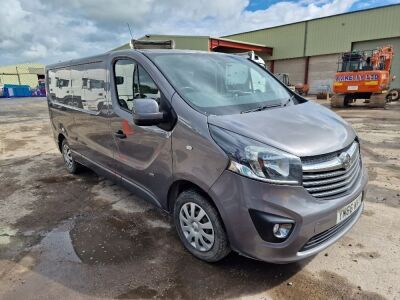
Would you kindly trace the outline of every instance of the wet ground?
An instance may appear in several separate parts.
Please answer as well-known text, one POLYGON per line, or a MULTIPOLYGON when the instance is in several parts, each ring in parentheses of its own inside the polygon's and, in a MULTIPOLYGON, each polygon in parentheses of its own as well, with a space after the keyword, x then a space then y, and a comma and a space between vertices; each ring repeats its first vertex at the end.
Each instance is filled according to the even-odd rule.
POLYGON ((269 299, 400 299, 399 277, 400 273, 400 103, 389 104, 389 109, 367 109, 361 106, 336 111, 352 124, 362 139, 364 159, 370 174, 369 190, 363 216, 350 233, 333 246, 310 260, 287 265, 275 265, 252 260, 232 254, 218 264, 207 264, 194 258, 182 248, 168 216, 149 205, 115 184, 88 171, 76 176, 70 175, 64 169, 62 159, 52 139, 45 99, 0 99, 0 299, 81 299, 104 298, 133 299, 159 298, 164 299, 224 299, 228 298, 269 299))

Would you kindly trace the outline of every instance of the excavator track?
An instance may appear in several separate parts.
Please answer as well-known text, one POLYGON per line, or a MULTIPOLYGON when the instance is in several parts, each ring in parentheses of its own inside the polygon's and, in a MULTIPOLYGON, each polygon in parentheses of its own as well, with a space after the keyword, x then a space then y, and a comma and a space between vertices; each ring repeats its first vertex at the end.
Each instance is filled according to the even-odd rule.
POLYGON ((335 94, 331 96, 331 107, 334 108, 344 108, 346 106, 345 103, 345 95, 335 94))
POLYGON ((368 106, 372 108, 385 108, 387 103, 387 97, 386 99, 387 94, 372 94, 368 106))

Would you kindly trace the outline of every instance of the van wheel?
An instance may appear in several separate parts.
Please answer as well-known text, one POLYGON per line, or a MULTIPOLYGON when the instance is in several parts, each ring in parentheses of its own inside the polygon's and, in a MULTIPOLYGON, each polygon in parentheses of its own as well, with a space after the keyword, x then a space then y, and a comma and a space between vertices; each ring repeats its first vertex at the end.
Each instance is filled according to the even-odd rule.
POLYGON ((62 153, 64 161, 65 166, 69 173, 74 174, 78 173, 81 167, 81 165, 74 160, 76 159, 73 158, 71 150, 69 145, 66 139, 64 139, 62 143, 62 153))
POLYGON ((174 207, 174 221, 179 236, 186 249, 199 259, 209 262, 216 262, 224 258, 231 251, 226 233, 219 215, 217 211, 209 202, 206 198, 202 196, 194 190, 190 190, 181 193, 176 200, 174 207))

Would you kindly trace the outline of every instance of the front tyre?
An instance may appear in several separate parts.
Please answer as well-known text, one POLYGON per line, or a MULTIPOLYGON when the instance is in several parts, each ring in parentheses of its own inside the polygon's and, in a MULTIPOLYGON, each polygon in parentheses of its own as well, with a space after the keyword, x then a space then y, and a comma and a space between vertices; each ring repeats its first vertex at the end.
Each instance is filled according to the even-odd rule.
POLYGON ((209 262, 216 262, 224 258, 231 251, 226 233, 217 210, 210 203, 207 199, 195 191, 191 190, 180 193, 176 201, 174 207, 174 222, 179 236, 186 249, 199 259, 209 262))
POLYGON ((65 166, 69 173, 74 174, 78 173, 81 167, 81 165, 77 162, 75 160, 72 155, 72 152, 68 143, 66 139, 64 139, 62 143, 62 152, 64 163, 65 166))

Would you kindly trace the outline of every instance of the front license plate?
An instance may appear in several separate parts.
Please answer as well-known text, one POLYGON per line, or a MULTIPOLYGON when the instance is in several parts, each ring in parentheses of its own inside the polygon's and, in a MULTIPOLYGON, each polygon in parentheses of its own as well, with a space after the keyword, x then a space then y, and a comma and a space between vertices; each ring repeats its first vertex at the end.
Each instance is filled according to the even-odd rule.
POLYGON ((360 194, 357 198, 350 203, 345 206, 337 211, 337 224, 343 221, 349 217, 358 209, 361 204, 362 200, 362 194, 360 194))
POLYGON ((351 91, 355 91, 358 90, 358 86, 348 86, 347 90, 351 91))

